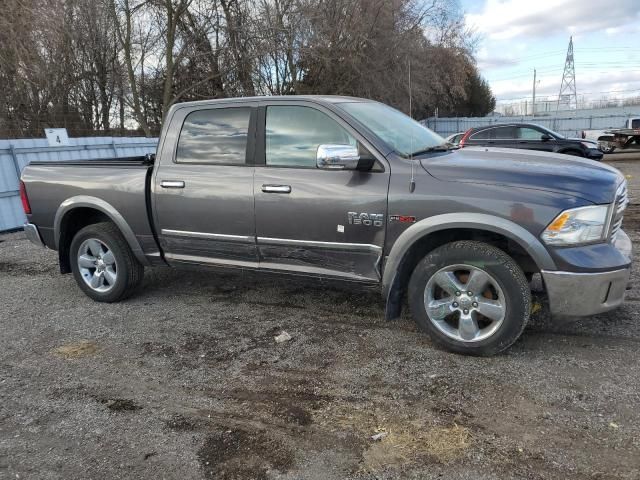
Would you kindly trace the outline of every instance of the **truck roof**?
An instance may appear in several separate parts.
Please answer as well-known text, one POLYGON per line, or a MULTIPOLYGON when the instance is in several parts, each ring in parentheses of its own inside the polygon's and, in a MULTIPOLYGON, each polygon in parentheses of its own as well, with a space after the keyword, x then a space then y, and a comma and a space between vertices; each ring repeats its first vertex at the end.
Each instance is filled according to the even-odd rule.
POLYGON ((272 101, 282 101, 303 100, 312 101, 318 103, 328 103, 332 104, 350 102, 376 102, 373 100, 356 97, 333 95, 282 95, 280 96, 263 96, 241 97, 234 97, 215 99, 211 99, 187 102, 181 102, 173 105, 175 106, 208 105, 222 103, 236 103, 255 102, 267 100, 272 101))

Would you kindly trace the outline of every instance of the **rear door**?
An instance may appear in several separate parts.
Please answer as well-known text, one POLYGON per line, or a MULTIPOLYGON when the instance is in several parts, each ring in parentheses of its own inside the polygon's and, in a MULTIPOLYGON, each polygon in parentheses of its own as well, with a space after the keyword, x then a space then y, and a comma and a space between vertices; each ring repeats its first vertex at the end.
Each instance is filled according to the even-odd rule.
POLYGON ((493 128, 490 131, 490 143, 492 146, 504 148, 521 148, 518 144, 516 140, 516 127, 512 125, 506 125, 493 128))
POLYGON ((160 164, 153 181, 155 223, 158 237, 168 262, 208 263, 235 266, 258 266, 255 238, 253 186, 253 143, 256 109, 246 105, 229 103, 204 106, 179 108, 173 115, 162 146, 160 164))
POLYGON ((332 276, 364 281, 378 281, 387 214, 387 198, 389 178, 389 168, 384 158, 376 155, 371 145, 333 112, 323 106, 298 102, 290 104, 266 101, 259 114, 254 187, 256 210, 256 233, 261 265, 263 269, 332 276), (323 170, 316 167, 316 152, 320 144, 347 144, 359 147, 361 155, 372 155, 377 158, 375 168, 369 172, 357 171, 323 170))

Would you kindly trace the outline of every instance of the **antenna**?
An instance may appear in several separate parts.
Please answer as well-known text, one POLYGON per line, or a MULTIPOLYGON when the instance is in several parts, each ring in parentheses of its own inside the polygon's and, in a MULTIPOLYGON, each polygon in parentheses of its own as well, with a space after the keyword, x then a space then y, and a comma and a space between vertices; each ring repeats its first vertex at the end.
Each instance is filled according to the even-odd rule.
MULTIPOLYGON (((410 132, 410 156, 411 174, 409 190, 412 194, 415 189, 414 164, 412 155, 414 150, 413 145, 413 127, 410 132)), ((409 57, 408 62, 409 100, 409 115, 413 120, 412 111, 412 95, 411 72, 411 62, 409 57)))
POLYGON ((572 100, 577 111, 577 99, 575 75, 575 71, 573 47, 572 36, 570 40, 565 61, 565 65, 559 94, 557 104, 556 113, 558 112, 561 102, 571 108, 572 100))
POLYGON ((536 69, 534 69, 533 72, 533 86, 532 105, 532 117, 535 117, 535 112, 536 92, 536 69))

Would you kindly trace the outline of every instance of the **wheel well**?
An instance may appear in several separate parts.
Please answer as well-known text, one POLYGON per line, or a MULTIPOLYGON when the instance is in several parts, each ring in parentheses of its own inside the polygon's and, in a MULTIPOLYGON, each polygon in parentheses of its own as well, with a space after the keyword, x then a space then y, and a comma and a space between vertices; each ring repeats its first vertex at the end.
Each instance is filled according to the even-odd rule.
POLYGON ((70 273, 71 269, 69 252, 71 243, 78 231, 89 225, 102 222, 110 222, 111 220, 109 216, 99 210, 87 207, 78 207, 66 213, 62 219, 60 226, 60 236, 58 244, 58 253, 61 273, 70 273))
POLYGON ((536 263, 526 250, 516 242, 503 235, 497 233, 478 229, 457 228, 442 230, 426 235, 414 243, 405 254, 399 266, 399 270, 395 276, 388 299, 391 305, 387 305, 387 318, 396 318, 400 314, 399 310, 411 275, 418 262, 431 251, 447 243, 463 240, 471 240, 480 241, 497 247, 512 257, 523 271, 529 280, 534 273, 539 273, 540 270, 536 263))

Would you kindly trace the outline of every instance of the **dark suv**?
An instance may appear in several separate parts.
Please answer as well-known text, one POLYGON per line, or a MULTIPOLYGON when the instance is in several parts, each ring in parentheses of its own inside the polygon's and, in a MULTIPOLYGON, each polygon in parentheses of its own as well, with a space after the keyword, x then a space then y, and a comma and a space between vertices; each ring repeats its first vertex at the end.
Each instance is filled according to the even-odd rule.
POLYGON ((600 161, 604 155, 598 148, 597 143, 580 139, 567 138, 542 126, 528 123, 513 123, 496 125, 474 128, 467 131, 459 143, 460 147, 473 146, 488 146, 506 148, 517 148, 566 154, 583 157, 600 161))

